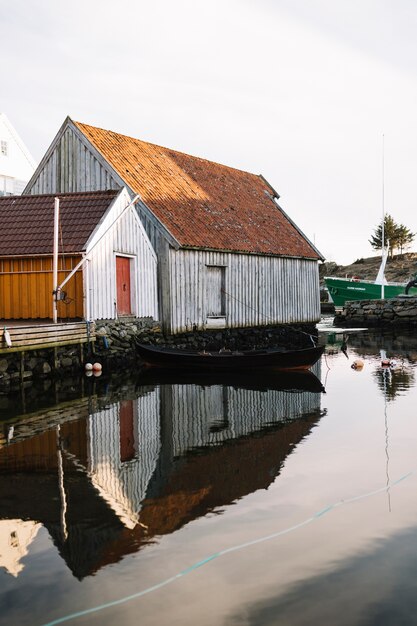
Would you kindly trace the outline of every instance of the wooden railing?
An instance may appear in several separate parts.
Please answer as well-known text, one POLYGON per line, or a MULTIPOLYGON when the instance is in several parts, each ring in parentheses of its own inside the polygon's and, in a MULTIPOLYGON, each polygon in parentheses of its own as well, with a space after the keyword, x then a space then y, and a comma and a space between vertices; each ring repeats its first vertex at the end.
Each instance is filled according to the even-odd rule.
POLYGON ((94 323, 80 322, 73 322, 69 323, 47 324, 19 326, 0 326, 0 354, 15 352, 23 352, 36 349, 53 348, 61 346, 76 344, 82 344, 95 341, 95 327, 94 323), (4 332, 5 327, 7 330, 10 338, 11 346, 7 345, 4 332))

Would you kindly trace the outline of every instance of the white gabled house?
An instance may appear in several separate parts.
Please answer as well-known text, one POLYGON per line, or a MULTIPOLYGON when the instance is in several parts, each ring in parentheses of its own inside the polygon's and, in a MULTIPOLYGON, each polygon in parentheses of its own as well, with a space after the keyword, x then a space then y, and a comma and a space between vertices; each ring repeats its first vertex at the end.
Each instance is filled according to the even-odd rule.
POLYGON ((63 296, 58 305, 58 317, 62 319, 113 319, 126 316, 158 318, 157 283, 157 262, 156 255, 126 189, 104 191, 13 196, 0 197, 0 319, 53 319, 53 243, 55 198, 59 199, 60 212, 58 259, 58 285, 62 285, 63 296))
POLYGON ((18 195, 22 193, 25 186, 35 171, 36 163, 25 145, 4 113, 0 113, 0 195, 18 195))
POLYGON ((320 318, 318 261, 324 258, 276 202, 279 196, 263 177, 171 150, 116 133, 76 122, 67 117, 24 191, 28 194, 74 192, 126 187, 132 197, 138 193, 140 198, 136 205, 142 222, 158 257, 158 287, 160 320, 166 333, 177 333, 194 329, 251 327, 288 324, 315 324, 320 318))

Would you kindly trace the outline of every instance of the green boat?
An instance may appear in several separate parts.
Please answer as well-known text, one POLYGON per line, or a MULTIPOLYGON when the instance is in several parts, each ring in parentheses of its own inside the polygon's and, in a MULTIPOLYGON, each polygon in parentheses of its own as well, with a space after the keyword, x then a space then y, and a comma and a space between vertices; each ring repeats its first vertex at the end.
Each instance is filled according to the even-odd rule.
POLYGON ((417 296, 417 274, 407 283, 390 283, 386 282, 384 272, 388 254, 388 246, 382 256, 381 265, 375 281, 363 280, 357 277, 346 278, 330 277, 324 277, 324 281, 330 297, 336 308, 340 308, 344 306, 346 301, 388 299, 403 295, 417 296))
MULTIPOLYGON (((360 280, 356 278, 347 278, 325 277, 324 281, 329 293, 331 299, 336 307, 343 307, 346 301, 362 300, 385 299, 392 298, 406 293, 406 288, 409 283, 386 283, 383 285, 370 281, 360 280)), ((409 295, 417 296, 417 287, 410 287, 408 291, 409 295)))

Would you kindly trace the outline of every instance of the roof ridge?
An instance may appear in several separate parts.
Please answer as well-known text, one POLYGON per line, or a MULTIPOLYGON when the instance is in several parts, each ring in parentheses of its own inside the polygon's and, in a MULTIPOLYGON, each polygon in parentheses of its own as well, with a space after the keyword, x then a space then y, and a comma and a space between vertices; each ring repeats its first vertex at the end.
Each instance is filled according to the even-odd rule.
POLYGON ((95 126, 74 120, 70 119, 78 128, 86 127, 129 139, 136 142, 164 150, 167 150, 176 154, 188 157, 196 160, 213 164, 226 169, 235 171, 259 178, 260 175, 222 163, 209 159, 171 148, 147 141, 108 129, 105 129, 98 126, 95 126))
POLYGON ((11 196, 0 196, 0 200, 7 198, 26 198, 24 199, 43 197, 57 197, 80 196, 114 194, 116 195, 120 192, 122 188, 117 189, 109 189, 105 190, 85 191, 63 192, 50 193, 28 194, 23 194, 11 196))

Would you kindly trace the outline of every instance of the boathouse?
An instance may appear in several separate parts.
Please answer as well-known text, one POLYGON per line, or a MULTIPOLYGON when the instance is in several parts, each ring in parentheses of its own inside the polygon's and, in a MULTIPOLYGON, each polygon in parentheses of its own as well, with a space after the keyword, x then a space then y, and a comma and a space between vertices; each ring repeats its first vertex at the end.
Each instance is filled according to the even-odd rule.
POLYGON ((320 317, 318 261, 323 257, 278 204, 278 194, 263 177, 171 150, 116 133, 73 121, 67 117, 25 190, 28 194, 74 192, 111 189, 126 186, 132 196, 140 194, 136 209, 158 257, 158 287, 160 319, 166 332, 173 334, 197 329, 254 327, 271 325, 316 323, 320 317))
POLYGON ((112 319, 125 315, 140 317, 149 316, 157 318, 156 256, 128 193, 124 188, 115 190, 41 195, 0 197, 0 320, 53 319, 53 255, 55 198, 59 200, 57 264, 58 285, 62 285, 58 302, 58 316, 61 320, 76 319, 87 320, 112 319))

